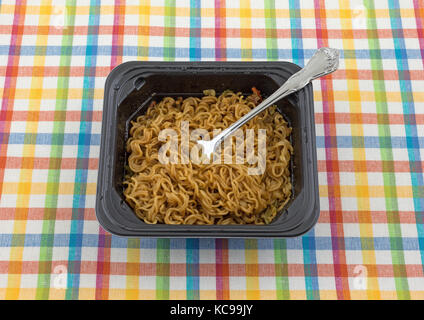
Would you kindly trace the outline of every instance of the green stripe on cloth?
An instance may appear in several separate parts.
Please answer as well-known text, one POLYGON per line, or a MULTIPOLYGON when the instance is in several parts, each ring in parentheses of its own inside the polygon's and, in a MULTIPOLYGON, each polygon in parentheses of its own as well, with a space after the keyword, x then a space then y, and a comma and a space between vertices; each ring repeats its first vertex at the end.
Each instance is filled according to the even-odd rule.
MULTIPOLYGON (((287 243, 285 239, 276 239, 273 241, 274 251, 276 291, 276 299, 290 299, 290 291, 288 277, 287 243)), ((274 0, 265 0, 264 7, 265 22, 266 28, 266 51, 268 60, 278 60, 278 47, 276 27, 276 21, 275 4, 274 0)))
POLYGON ((63 146, 69 83, 70 77, 70 67, 72 55, 72 47, 74 28, 76 5, 76 0, 69 0, 66 5, 66 16, 65 25, 63 31, 61 52, 59 70, 57 85, 56 102, 54 116, 53 132, 52 139, 47 182, 47 187, 40 245, 40 255, 38 269, 38 277, 36 295, 36 299, 44 300, 49 298, 51 274, 52 270, 52 260, 54 241, 54 233, 59 190, 59 185, 63 146))
POLYGON ((164 44, 163 53, 165 61, 171 61, 175 60, 175 18, 176 14, 175 1, 177 0, 165 0, 164 35, 164 44))
POLYGON ((387 97, 384 79, 385 79, 376 21, 376 14, 373 1, 363 3, 367 8, 367 31, 374 89, 377 114, 379 140, 381 145, 379 149, 383 164, 383 168, 382 172, 383 176, 387 220, 387 224, 390 238, 390 244, 393 267, 393 274, 398 298, 403 299, 410 299, 405 263, 405 260, 402 247, 402 238, 400 226, 398 202, 397 198, 396 181, 392 146, 390 137, 391 137, 387 97))
MULTIPOLYGON (((170 266, 170 239, 158 239, 156 248, 157 252, 156 273, 156 299, 164 300, 170 298, 169 286, 170 266)), ((175 16, 176 12, 175 5, 175 0, 166 0, 165 3, 164 32, 164 55, 163 57, 165 61, 175 61, 175 16)))
POLYGON ((278 54, 277 32, 276 29, 276 19, 275 4, 274 0, 265 0, 264 4, 265 6, 264 10, 265 18, 266 46, 267 60, 278 60, 279 55, 278 54))
POLYGON ((156 299, 163 300, 170 299, 170 294, 169 290, 170 288, 169 284, 170 270, 170 239, 158 239, 156 246, 157 255, 156 262, 156 299))
POLYGON ((280 300, 283 299, 290 299, 290 293, 288 275, 287 245, 285 239, 275 239, 273 243, 274 245, 274 258, 275 264, 274 266, 275 270, 276 292, 276 298, 280 300))

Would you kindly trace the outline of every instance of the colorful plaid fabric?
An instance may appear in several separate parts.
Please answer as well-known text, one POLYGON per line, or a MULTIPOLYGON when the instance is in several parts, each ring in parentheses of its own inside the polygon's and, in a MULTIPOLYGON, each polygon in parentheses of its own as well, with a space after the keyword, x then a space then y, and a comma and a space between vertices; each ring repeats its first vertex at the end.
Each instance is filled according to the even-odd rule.
POLYGON ((424 180, 423 176, 424 138, 424 3, 420 0, 352 1, 297 0, 281 1, 219 0, 99 1, 24 1, 0 0, 0 86, 1 90, 0 141, 0 299, 424 299, 424 180), (132 60, 288 60, 303 66, 317 47, 328 46, 341 49, 340 68, 338 72, 314 82, 321 215, 317 226, 304 237, 285 239, 128 239, 112 236, 99 227, 94 212, 104 83, 111 69, 122 62, 132 60))

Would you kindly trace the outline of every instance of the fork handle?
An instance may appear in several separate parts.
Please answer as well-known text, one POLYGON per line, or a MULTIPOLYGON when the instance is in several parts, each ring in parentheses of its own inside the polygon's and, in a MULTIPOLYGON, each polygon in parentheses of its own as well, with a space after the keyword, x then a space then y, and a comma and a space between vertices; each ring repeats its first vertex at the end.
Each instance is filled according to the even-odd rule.
POLYGON ((315 79, 333 72, 338 69, 339 53, 337 49, 323 47, 317 50, 308 62, 305 67, 294 74, 276 91, 270 96, 249 112, 220 133, 213 139, 218 143, 224 140, 228 136, 241 127, 247 122, 260 113, 281 99, 292 93, 296 92, 304 87, 310 82, 315 79))

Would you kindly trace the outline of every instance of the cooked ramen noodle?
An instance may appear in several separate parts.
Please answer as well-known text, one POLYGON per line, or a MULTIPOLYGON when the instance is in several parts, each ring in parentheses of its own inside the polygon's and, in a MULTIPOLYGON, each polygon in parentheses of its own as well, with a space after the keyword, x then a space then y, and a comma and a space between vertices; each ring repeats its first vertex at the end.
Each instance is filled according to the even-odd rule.
MULTIPOLYGON (((225 129, 259 104, 262 99, 258 90, 252 87, 253 94, 246 97, 228 90, 217 97, 214 90, 205 90, 202 98, 195 97, 179 98, 166 97, 157 103, 152 102, 145 114, 138 117, 132 124, 126 146, 126 150, 129 155, 127 172, 124 183, 124 193, 127 203, 133 208, 136 215, 145 222, 151 224, 161 223, 174 224, 269 224, 290 199, 292 190, 292 184, 290 176, 290 158, 294 150, 289 140, 291 128, 274 106, 267 109, 252 119, 241 128, 245 133, 247 129, 266 129, 266 163, 263 173, 254 175, 248 173, 248 169, 256 165, 247 162, 239 164, 235 163, 194 163, 193 161, 163 164, 158 157, 160 149, 166 142, 159 138, 160 131, 166 128, 174 129, 181 141, 181 121, 188 121, 190 131, 199 128, 206 129, 212 135, 214 129, 225 129)), ((197 145, 195 141, 189 141, 190 149, 197 145)), ((258 147, 258 139, 255 135, 255 153, 258 147)))

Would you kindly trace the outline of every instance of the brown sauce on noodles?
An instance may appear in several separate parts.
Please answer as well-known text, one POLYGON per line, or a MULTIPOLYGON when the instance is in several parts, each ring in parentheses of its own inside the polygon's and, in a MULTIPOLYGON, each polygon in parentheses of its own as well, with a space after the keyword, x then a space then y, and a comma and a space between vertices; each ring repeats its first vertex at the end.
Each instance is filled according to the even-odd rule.
MULTIPOLYGON (((206 90, 203 98, 191 97, 185 99, 166 97, 158 103, 152 103, 145 114, 133 121, 126 147, 129 154, 128 162, 129 170, 124 182, 124 193, 127 203, 133 208, 136 215, 146 223, 187 224, 269 224, 290 199, 292 187, 290 175, 290 159, 293 149, 288 138, 292 130, 279 112, 272 106, 245 124, 242 129, 256 129, 266 129, 266 166, 263 174, 249 175, 247 169, 255 165, 247 164, 227 164, 223 162, 219 164, 162 164, 158 159, 158 151, 165 142, 158 139, 159 132, 166 128, 173 129, 180 134, 181 121, 189 121, 190 129, 203 128, 212 133, 214 129, 224 129, 255 107, 262 100, 259 91, 253 88, 253 94, 247 97, 227 90, 216 98, 214 90, 206 90)), ((190 140, 190 148, 197 144, 190 140)), ((255 150, 258 143, 255 139, 255 150)))

